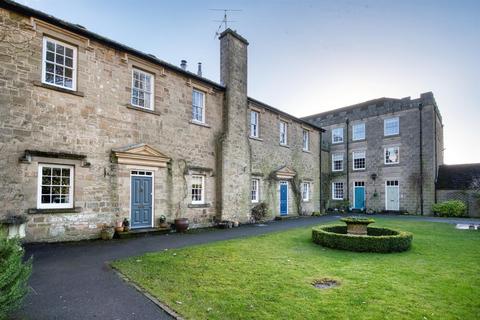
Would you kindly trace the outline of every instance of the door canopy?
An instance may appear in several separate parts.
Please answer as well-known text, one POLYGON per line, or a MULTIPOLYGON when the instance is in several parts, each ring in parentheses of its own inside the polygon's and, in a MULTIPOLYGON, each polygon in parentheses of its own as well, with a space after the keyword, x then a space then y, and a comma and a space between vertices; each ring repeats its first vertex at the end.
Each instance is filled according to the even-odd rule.
POLYGON ((296 176, 296 172, 292 169, 286 166, 284 166, 282 167, 276 171, 274 173, 275 178, 281 180, 287 180, 292 179, 296 176))
POLYGON ((141 144, 129 145, 125 147, 112 149, 112 153, 116 159, 118 164, 122 164, 137 165, 158 167, 162 168, 166 167, 170 159, 162 153, 154 148, 146 144, 141 144))

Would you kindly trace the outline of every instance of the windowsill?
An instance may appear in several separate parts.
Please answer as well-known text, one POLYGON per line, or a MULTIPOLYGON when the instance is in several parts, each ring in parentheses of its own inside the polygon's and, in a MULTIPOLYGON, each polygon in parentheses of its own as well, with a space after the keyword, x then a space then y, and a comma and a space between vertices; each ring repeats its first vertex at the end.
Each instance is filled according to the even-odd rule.
POLYGON ((353 140, 352 138, 352 143, 359 142, 363 142, 367 140, 364 138, 362 139, 357 139, 353 140))
POLYGON ((81 97, 84 97, 84 93, 79 91, 71 90, 66 89, 52 85, 47 84, 40 81, 33 81, 34 86, 42 87, 48 89, 52 89, 60 92, 69 94, 81 97))
POLYGON ((311 154, 312 152, 310 150, 302 149, 302 153, 303 152, 311 154))
POLYGON ((384 164, 384 167, 393 167, 398 166, 401 164, 399 163, 393 163, 391 164, 384 164))
POLYGON ((160 115, 160 112, 153 110, 151 110, 139 107, 134 106, 130 104, 128 104, 125 106, 129 109, 143 112, 156 115, 160 115))
POLYGON ((211 204, 209 203, 197 204, 193 204, 191 203, 186 206, 189 208, 206 208, 211 207, 211 204))
POLYGON ((264 140, 258 137, 250 136, 249 137, 250 139, 259 141, 263 141, 264 140))
POLYGON ((202 127, 211 128, 211 126, 205 123, 196 121, 194 120, 190 120, 189 123, 192 124, 197 125, 202 127))
POLYGON ((308 203, 311 201, 309 200, 302 200, 302 203, 308 203))
POLYGON ((289 148, 291 147, 287 144, 280 144, 282 143, 278 144, 282 147, 289 148))
POLYGON ((384 135, 383 139, 384 137, 384 139, 389 138, 393 138, 398 137, 401 135, 399 134, 394 134, 390 135, 384 135))
POLYGON ((353 172, 362 172, 366 171, 366 168, 362 169, 352 169, 353 172))
POLYGON ((332 142, 331 145, 339 145, 345 143, 343 141, 341 142, 332 142))
POLYGON ((340 173, 344 172, 344 170, 332 170, 332 173, 340 173))
POLYGON ((72 208, 47 208, 43 209, 35 208, 29 208, 27 211, 28 214, 48 214, 67 213, 79 213, 82 211, 82 207, 76 207, 72 208))
POLYGON ((251 201, 251 203, 255 205, 259 203, 259 201, 251 201))

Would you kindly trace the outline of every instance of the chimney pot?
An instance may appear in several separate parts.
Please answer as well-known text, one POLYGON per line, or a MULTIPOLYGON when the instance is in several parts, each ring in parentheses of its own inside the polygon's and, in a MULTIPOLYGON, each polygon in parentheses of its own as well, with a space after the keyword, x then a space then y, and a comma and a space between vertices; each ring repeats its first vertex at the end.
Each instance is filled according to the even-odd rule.
POLYGON ((198 66, 197 75, 201 77, 202 77, 202 63, 200 62, 198 62, 198 66))
POLYGON ((185 60, 181 60, 181 62, 180 67, 184 70, 188 69, 187 68, 187 61, 185 60))

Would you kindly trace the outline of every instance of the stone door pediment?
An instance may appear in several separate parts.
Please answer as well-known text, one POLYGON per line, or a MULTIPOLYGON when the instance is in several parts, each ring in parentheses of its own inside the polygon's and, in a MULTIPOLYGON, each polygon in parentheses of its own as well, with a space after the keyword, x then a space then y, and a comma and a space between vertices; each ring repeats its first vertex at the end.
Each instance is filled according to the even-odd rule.
POLYGON ((275 172, 275 177, 278 179, 284 180, 287 179, 293 179, 296 175, 296 171, 292 169, 287 166, 284 166, 282 167, 276 171, 275 172))
POLYGON ((130 145, 120 148, 115 148, 111 150, 113 154, 119 164, 140 165, 144 166, 165 167, 170 160, 171 159, 156 149, 152 147, 147 144, 137 144, 135 145, 130 145))

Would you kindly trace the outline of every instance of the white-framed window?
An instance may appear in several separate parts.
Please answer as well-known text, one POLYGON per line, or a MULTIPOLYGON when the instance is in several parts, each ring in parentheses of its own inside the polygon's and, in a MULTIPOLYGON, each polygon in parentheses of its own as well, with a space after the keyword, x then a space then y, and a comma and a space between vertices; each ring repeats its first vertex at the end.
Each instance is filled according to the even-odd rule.
POLYGON ((332 185, 332 199, 335 200, 343 200, 344 198, 344 183, 342 182, 333 182, 332 185))
POLYGON ((197 122, 204 123, 205 123, 205 93, 199 90, 193 89, 192 94, 192 120, 197 122))
POLYGON ((39 164, 38 169, 38 186, 37 207, 41 209, 44 208, 48 209, 53 208, 73 208, 73 185, 74 173, 73 175, 74 168, 73 166, 52 164, 39 164))
POLYGON ((42 82, 51 85, 69 90, 76 91, 77 59, 77 48, 66 43, 47 37, 43 37, 42 70, 42 82))
POLYGON ((387 164, 398 164, 399 162, 399 147, 388 147, 384 149, 384 163, 387 164))
POLYGON ((259 192, 260 180, 258 179, 252 179, 251 182, 251 202, 254 203, 258 203, 259 201, 259 192))
POLYGON ((352 140, 355 141, 360 140, 364 140, 365 138, 365 123, 357 123, 352 126, 352 140))
POLYGON ((387 136, 395 135, 399 134, 399 117, 396 117, 392 118, 384 119, 384 135, 387 136))
POLYGON ((353 170, 362 170, 366 169, 366 152, 364 151, 355 151, 352 156, 353 160, 353 170))
POLYGON ((288 141, 287 139, 288 131, 288 124, 284 121, 280 121, 279 125, 280 135, 280 144, 283 145, 287 145, 288 141))
POLYGON ((303 138, 303 150, 305 151, 309 151, 309 140, 310 132, 307 130, 303 129, 303 134, 302 132, 303 138))
POLYGON ((335 153, 333 154, 332 155, 332 171, 343 171, 343 167, 344 155, 343 153, 335 153))
POLYGON ((205 201, 205 177, 202 175, 192 175, 191 180, 191 199, 192 199, 191 203, 194 204, 203 204, 205 201))
POLYGON ((154 110, 154 76, 151 74, 138 69, 132 69, 132 80, 131 103, 133 106, 150 110, 154 110))
POLYGON ((302 185, 302 201, 304 202, 308 202, 310 199, 310 182, 303 182, 302 185))
POLYGON ((332 143, 334 144, 339 143, 343 143, 343 128, 335 128, 333 129, 332 130, 332 143))
POLYGON ((253 137, 258 138, 259 136, 259 112, 255 111, 251 110, 253 111, 250 111, 250 136, 253 137))

